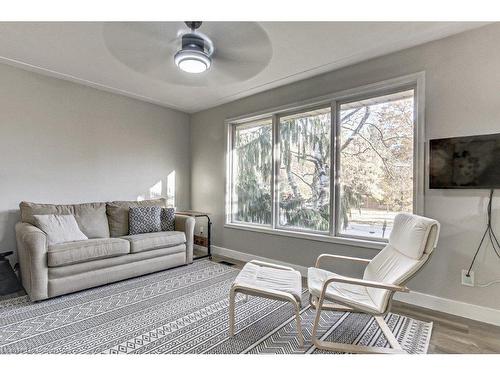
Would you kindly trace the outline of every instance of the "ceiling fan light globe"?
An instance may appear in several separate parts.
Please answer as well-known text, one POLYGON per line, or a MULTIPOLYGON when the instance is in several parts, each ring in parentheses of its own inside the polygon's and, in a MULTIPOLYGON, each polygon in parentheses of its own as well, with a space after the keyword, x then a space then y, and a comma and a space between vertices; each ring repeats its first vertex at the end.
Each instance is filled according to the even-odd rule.
POLYGON ((179 50, 174 57, 174 61, 178 68, 185 72, 190 73, 196 74, 201 73, 209 69, 211 65, 211 58, 202 52, 186 50, 179 50))
POLYGON ((201 73, 207 70, 207 67, 204 62, 196 59, 185 59, 180 61, 178 67, 183 71, 189 73, 201 73))

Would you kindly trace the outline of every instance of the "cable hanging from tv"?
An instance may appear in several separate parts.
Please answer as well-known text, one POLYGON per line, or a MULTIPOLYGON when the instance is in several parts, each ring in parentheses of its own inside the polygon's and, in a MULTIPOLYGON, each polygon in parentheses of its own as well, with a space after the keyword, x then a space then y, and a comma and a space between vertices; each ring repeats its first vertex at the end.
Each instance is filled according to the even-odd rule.
POLYGON ((493 229, 491 221, 492 219, 492 204, 494 192, 494 188, 490 190, 488 205, 487 208, 487 226, 485 231, 482 237, 478 247, 473 257, 472 261, 468 270, 466 276, 469 277, 473 266, 479 252, 486 238, 490 242, 496 255, 500 258, 500 243, 493 229))

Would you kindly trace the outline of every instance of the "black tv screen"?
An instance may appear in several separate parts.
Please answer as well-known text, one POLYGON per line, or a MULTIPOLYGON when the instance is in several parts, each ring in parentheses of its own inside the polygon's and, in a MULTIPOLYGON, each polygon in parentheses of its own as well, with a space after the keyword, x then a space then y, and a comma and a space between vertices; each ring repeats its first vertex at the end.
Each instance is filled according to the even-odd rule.
POLYGON ((430 141, 430 189, 486 189, 500 188, 500 134, 492 134, 490 135, 485 135, 461 137, 441 139, 435 139, 430 141))

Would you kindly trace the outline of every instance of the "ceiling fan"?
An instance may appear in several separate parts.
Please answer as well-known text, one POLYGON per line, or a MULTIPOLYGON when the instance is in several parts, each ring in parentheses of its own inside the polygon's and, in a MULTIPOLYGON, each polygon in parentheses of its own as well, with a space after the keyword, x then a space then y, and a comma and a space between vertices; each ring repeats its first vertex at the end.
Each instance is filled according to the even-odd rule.
POLYGON ((211 57, 214 51, 214 47, 212 41, 206 36, 196 31, 202 25, 202 21, 185 21, 186 26, 190 28, 191 32, 183 34, 181 38, 181 49, 174 55, 174 61, 178 68, 187 73, 201 73, 209 69, 212 63, 211 57))
POLYGON ((270 40, 264 28, 258 22, 210 22, 191 21, 187 22, 113 22, 103 23, 103 39, 109 53, 127 67, 151 79, 186 86, 213 87, 245 81, 255 76, 268 66, 272 56, 272 48, 270 40))

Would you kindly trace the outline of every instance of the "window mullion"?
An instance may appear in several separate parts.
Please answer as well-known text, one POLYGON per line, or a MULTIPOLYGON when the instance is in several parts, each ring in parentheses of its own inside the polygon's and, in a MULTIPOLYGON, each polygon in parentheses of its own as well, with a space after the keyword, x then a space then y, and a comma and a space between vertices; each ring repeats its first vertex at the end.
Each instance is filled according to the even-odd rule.
POLYGON ((337 179, 338 172, 338 135, 338 111, 337 102, 333 101, 331 104, 331 129, 330 133, 331 151, 330 184, 330 229, 329 233, 331 236, 335 236, 337 232, 337 225, 340 199, 336 199, 339 197, 338 186, 338 177, 337 179))
POLYGON ((226 195, 228 210, 226 220, 228 222, 233 222, 234 214, 234 203, 233 170, 233 165, 234 161, 233 159, 233 155, 235 132, 235 124, 228 124, 228 154, 227 156, 228 160, 227 165, 229 170, 226 187, 227 191, 226 195))
POLYGON ((279 179, 280 160, 279 139, 279 117, 276 113, 272 117, 272 125, 273 157, 272 184, 272 226, 274 230, 278 226, 279 214, 279 185, 278 187, 279 179))

